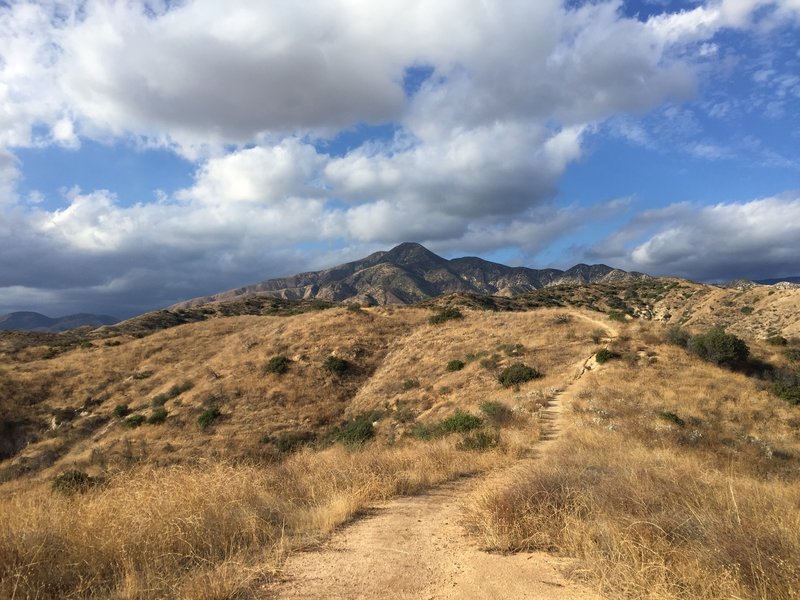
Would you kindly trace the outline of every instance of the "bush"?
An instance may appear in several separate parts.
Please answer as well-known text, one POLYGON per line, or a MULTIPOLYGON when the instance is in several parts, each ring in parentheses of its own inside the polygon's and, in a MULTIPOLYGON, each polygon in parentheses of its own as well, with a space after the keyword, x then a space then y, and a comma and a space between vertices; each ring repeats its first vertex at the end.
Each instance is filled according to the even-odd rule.
POLYGON ((489 431, 481 430, 467 435, 457 444, 457 448, 461 450, 485 450, 498 445, 500 437, 499 432, 495 431, 489 431))
POLYGON ((203 412, 198 418, 198 423, 201 429, 204 430, 208 428, 213 422, 221 416, 220 410, 216 407, 212 407, 203 412))
POLYGON ((148 418, 147 421, 148 424, 160 424, 164 422, 168 416, 168 412, 165 408, 161 407, 154 410, 148 418))
POLYGON ((685 425, 685 421, 675 413, 670 411, 663 411, 658 413, 659 418, 661 418, 682 427, 685 425))
POLYGON ((429 318, 429 324, 440 324, 450 320, 464 319, 464 316, 462 312, 456 308, 448 307, 449 308, 438 309, 437 313, 429 318))
POLYGON ((608 361, 620 357, 617 353, 605 348, 603 348, 595 354, 596 361, 600 364, 602 364, 608 361))
POLYGON ((122 426, 126 428, 131 429, 136 428, 140 426, 146 421, 146 417, 141 414, 136 414, 130 416, 126 418, 122 421, 122 426))
POLYGON ((90 488, 95 482, 89 475, 79 470, 73 469, 62 472, 53 479, 51 488, 55 491, 66 494, 72 494, 78 492, 83 492, 90 488))
POLYGON ((433 425, 425 425, 420 423, 416 423, 410 432, 413 437, 426 440, 452 433, 466 433, 478 428, 482 425, 483 421, 480 417, 459 409, 452 415, 433 425))
POLYGON ((775 346, 787 346, 788 340, 784 337, 780 335, 774 335, 776 336, 771 336, 766 339, 766 343, 775 346))
POLYGON ((531 367, 522 363, 515 363, 503 370, 500 374, 498 378, 501 384, 505 387, 517 387, 523 383, 537 378, 542 377, 542 373, 531 367))
POLYGON ((596 344, 600 343, 606 336, 607 334, 606 330, 597 328, 593 330, 590 335, 591 340, 596 344))
POLYGON ((616 310, 610 310, 608 313, 608 319, 619 322, 626 322, 626 315, 622 311, 616 310))
POLYGON ((181 384, 175 384, 166 392, 156 395, 151 401, 151 407, 162 407, 166 402, 193 388, 194 384, 190 381, 187 380, 181 384))
POLYGON ((418 379, 410 378, 403 381, 402 386, 403 390, 406 391, 413 389, 420 388, 420 383, 418 379))
POLYGON ((347 446, 353 447, 362 445, 374 436, 374 427, 373 423, 382 417, 382 413, 376 411, 372 411, 358 415, 334 431, 332 436, 334 440, 342 443, 347 446))
POLYGON ((467 432, 476 429, 482 425, 482 419, 476 415, 463 411, 459 409, 452 415, 441 421, 437 427, 438 431, 443 434, 455 432, 467 432))
POLYGON ((774 385, 774 393, 780 398, 793 405, 800 405, 800 384, 796 383, 788 383, 780 382, 775 384, 774 385))
POLYGON ((264 367, 264 373, 283 374, 287 372, 290 361, 290 359, 283 355, 278 355, 271 358, 264 367))
POLYGON ((511 419, 512 414, 511 410, 503 403, 495 401, 485 401, 480 406, 481 412, 491 421, 496 424, 501 424, 506 422, 511 419))
POLYGON ((113 415, 118 418, 123 418, 130 414, 131 411, 127 404, 118 404, 113 411, 113 415))
POLYGON ((89 349, 94 347, 94 345, 89 341, 85 341, 80 344, 80 348, 85 349, 89 349))
POLYGON ((744 341, 734 335, 725 333, 724 328, 716 327, 706 333, 693 336, 690 340, 688 346, 689 350, 701 358, 719 365, 735 366, 744 363, 749 355, 749 349, 744 341))
POLYGON ((689 332, 678 325, 673 325, 666 330, 665 337, 665 341, 671 344, 680 346, 686 348, 691 338, 691 334, 689 332))
POLYGON ((456 359, 448 362, 446 366, 446 371, 451 372, 460 371, 465 367, 465 363, 460 360, 456 359))
POLYGON ((341 375, 345 373, 349 368, 349 363, 344 359, 331 355, 325 361, 322 366, 322 368, 332 374, 341 375))
POLYGON ((753 313, 755 309, 751 306, 745 306, 740 309, 741 313, 745 315, 749 315, 753 313))

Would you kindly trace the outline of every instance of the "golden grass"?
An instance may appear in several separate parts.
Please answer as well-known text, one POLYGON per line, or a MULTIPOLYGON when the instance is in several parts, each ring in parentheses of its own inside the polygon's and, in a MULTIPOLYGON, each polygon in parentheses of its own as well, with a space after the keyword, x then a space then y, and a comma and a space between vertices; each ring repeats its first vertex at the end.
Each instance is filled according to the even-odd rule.
MULTIPOLYGON (((608 363, 604 372, 586 376, 568 414, 570 425, 545 459, 493 489, 481 489, 470 506, 468 522, 488 548, 505 551, 537 549, 553 550, 579 558, 583 571, 575 575, 589 577, 612 598, 733 598, 788 599, 800 596, 800 437, 797 433, 794 410, 745 377, 705 364, 676 348, 655 344, 644 350, 635 366, 620 360, 608 363), (669 418, 669 413, 681 419, 682 425, 669 418)), ((620 349, 634 351, 644 337, 652 342, 653 336, 629 327, 620 349)))
POLYGON ((314 541, 374 502, 399 493, 413 493, 430 485, 484 469, 505 459, 499 454, 456 451, 450 439, 431 443, 412 443, 399 447, 349 452, 338 446, 321 452, 303 451, 270 468, 205 461, 193 466, 145 467, 117 475, 97 489, 68 497, 42 489, 22 492, 0 506, 0 596, 6 598, 172 598, 215 599, 254 596, 288 550, 314 541))

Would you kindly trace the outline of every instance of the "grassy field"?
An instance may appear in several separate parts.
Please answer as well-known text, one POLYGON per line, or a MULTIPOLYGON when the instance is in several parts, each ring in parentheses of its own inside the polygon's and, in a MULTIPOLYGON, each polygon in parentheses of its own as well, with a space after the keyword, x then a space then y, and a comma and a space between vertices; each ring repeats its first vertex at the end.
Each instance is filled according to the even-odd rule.
POLYGON ((579 558, 583 576, 598 585, 610 597, 661 598, 737 598, 788 599, 800 596, 800 417, 797 408, 779 400, 759 382, 701 361, 682 349, 661 343, 652 327, 628 327, 622 334, 628 340, 616 344, 621 358, 608 363, 603 375, 585 377, 567 415, 568 426, 547 458, 501 486, 482 490, 471 502, 468 521, 487 549, 505 551, 545 549, 579 558))
MULTIPOLYGON (((796 598, 800 579, 800 414, 762 381, 707 364, 680 347, 664 344, 661 325, 612 321, 600 313, 569 308, 506 313, 463 309, 463 317, 431 323, 431 310, 418 308, 353 310, 337 309, 286 316, 236 316, 180 325, 140 338, 122 336, 47 358, 47 347, 32 345, 0 364, 0 399, 9 431, 30 436, 26 446, 0 464, 0 598, 256 598, 289 553, 314 542, 382 498, 417 492, 437 483, 527 460, 525 471, 472 497, 465 517, 470 529, 486 548, 502 551, 543 549, 579 558, 574 576, 591 582, 610 597, 673 598, 796 598), (535 457, 542 409, 556 392, 572 385, 565 427, 543 461, 535 457), (532 367, 538 377, 504 386, 499 377, 517 363, 532 367), (607 346, 612 358, 574 383, 588 358, 607 346)), ((783 361, 787 350, 756 343, 753 348, 766 360, 783 361)))

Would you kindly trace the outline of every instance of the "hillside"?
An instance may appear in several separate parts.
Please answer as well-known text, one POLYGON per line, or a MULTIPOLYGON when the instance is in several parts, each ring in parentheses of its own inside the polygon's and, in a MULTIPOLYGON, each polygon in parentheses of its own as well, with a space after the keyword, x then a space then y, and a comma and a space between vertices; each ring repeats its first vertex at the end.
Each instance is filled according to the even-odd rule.
POLYGON ((320 271, 299 274, 289 277, 269 280, 217 294, 185 301, 174 305, 172 309, 195 307, 207 303, 257 296, 287 299, 316 299, 334 302, 350 301, 366 305, 410 304, 445 294, 460 292, 490 295, 511 296, 552 285, 609 282, 647 278, 643 273, 629 273, 603 265, 577 265, 566 271, 551 269, 538 270, 521 267, 511 267, 474 257, 468 257, 449 260, 442 258, 416 243, 403 243, 388 251, 377 252, 363 259, 320 271))
POLYGON ((471 485, 463 518, 475 543, 498 552, 556 552, 596 591, 613 598, 790 598, 800 592, 800 513, 795 492, 800 476, 799 409, 778 395, 769 371, 800 374, 800 289, 778 287, 721 288, 677 280, 648 280, 553 286, 508 298, 459 292, 415 306, 356 307, 258 297, 153 313, 110 327, 59 334, 4 332, 0 337, 0 597, 270 598, 288 555, 317 542, 376 503, 402 494, 414 494, 467 474, 494 472, 489 486, 471 485), (697 334, 719 323, 746 339, 754 356, 751 376, 705 362, 683 348, 665 342, 668 327, 676 323, 697 334), (548 436, 548 408, 562 396, 564 429, 541 461, 539 439, 548 436))

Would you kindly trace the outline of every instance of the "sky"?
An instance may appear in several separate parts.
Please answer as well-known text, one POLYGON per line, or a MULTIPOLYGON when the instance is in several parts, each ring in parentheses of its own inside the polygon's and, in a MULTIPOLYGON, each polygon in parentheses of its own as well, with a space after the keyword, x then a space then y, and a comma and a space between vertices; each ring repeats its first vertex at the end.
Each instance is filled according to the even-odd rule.
POLYGON ((446 257, 477 256, 511 265, 565 268, 583 262, 710 282, 800 275, 800 0, 502 0, 303 0, 148 0, 0 1, 0 313, 31 309, 53 316, 79 312, 106 313, 122 318, 183 300, 297 272, 332 266, 413 240, 446 257))

